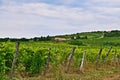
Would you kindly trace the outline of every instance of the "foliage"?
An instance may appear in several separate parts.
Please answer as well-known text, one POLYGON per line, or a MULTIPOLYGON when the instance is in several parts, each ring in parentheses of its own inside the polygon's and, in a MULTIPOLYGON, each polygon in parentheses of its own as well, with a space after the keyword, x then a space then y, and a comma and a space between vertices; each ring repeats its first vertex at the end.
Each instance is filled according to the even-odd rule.
POLYGON ((81 46, 82 45, 83 45, 81 41, 79 40, 72 40, 68 41, 68 44, 81 46))
POLYGON ((113 43, 115 42, 104 42, 104 45, 113 46, 120 46, 120 43, 119 42, 113 43))
POLYGON ((112 30, 114 31, 106 32, 105 32, 104 36, 107 37, 120 37, 120 31, 118 30, 112 30))
MULTIPOLYGON (((73 46, 76 46, 76 49, 74 55, 73 60, 71 65, 73 69, 78 68, 81 62, 82 58, 82 56, 85 50, 86 50, 86 53, 85 60, 91 63, 94 63, 101 47, 103 48, 102 54, 100 58, 101 61, 103 61, 108 51, 110 46, 112 45, 113 47, 113 49, 108 57, 108 59, 112 59, 114 54, 113 50, 115 50, 117 51, 117 55, 119 55, 120 51, 119 49, 120 47, 120 42, 119 44, 120 38, 118 37, 110 37, 100 38, 100 34, 98 37, 97 33, 101 34, 100 32, 96 32, 96 33, 92 33, 89 35, 93 35, 93 34, 97 36, 97 38, 90 36, 92 37, 88 36, 87 35, 88 39, 81 39, 71 40, 63 42, 52 42, 48 41, 42 42, 35 41, 37 42, 32 41, 26 42, 20 42, 21 45, 20 45, 18 58, 15 69, 16 71, 20 72, 22 71, 27 73, 28 74, 37 74, 41 73, 44 69, 46 64, 46 61, 48 57, 48 53, 50 52, 50 66, 52 66, 53 70, 53 71, 57 76, 58 74, 59 68, 58 70, 59 65, 61 65, 65 66, 71 51, 73 46), (51 49, 49 52, 48 48, 52 48, 51 49)), ((6 73, 10 71, 12 62, 13 61, 13 57, 15 53, 15 42, 12 42, 9 41, 5 42, 0 42, 0 76, 6 76, 6 73)), ((83 34, 84 36, 86 35, 84 34, 83 34)), ((79 35, 78 33, 77 35, 79 35)))

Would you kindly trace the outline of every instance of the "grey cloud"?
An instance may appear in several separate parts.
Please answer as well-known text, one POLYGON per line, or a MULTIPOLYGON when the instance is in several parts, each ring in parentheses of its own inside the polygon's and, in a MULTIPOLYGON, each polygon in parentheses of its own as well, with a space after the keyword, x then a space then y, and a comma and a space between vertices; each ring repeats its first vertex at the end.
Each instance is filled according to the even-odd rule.
MULTIPOLYGON (((38 3, 25 3, 17 5, 17 3, 14 4, 16 5, 6 5, 0 6, 0 28, 0 37, 8 36, 13 37, 30 37, 46 35, 51 35, 64 34, 80 32, 86 31, 101 30, 107 30, 116 29, 120 29, 119 23, 120 23, 119 15, 120 9, 118 8, 110 7, 110 8, 103 6, 103 7, 95 5, 91 5, 88 9, 86 9, 82 7, 77 7, 71 8, 73 7, 67 7, 64 5, 59 6, 51 4, 44 3, 40 3, 40 2, 38 3)), ((88 4, 93 4, 93 1, 88 4)))

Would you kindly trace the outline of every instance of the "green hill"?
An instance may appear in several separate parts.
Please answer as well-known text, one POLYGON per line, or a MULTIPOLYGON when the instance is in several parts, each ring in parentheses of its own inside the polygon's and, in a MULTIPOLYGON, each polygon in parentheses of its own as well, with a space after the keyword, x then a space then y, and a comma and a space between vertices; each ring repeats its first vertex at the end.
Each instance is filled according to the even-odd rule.
POLYGON ((79 45, 86 46, 120 46, 120 31, 118 30, 114 30, 112 31, 103 31, 89 32, 78 33, 74 34, 64 35, 54 36, 57 37, 64 38, 68 39, 67 43, 73 45, 77 45, 81 46, 79 45))

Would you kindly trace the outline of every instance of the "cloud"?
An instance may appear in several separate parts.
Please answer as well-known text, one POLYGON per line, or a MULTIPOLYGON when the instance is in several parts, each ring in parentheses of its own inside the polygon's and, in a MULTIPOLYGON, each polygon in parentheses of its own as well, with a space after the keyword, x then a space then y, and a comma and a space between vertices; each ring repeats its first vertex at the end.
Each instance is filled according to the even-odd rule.
POLYGON ((87 6, 93 6, 94 4, 94 6, 107 7, 120 7, 120 0, 90 0, 85 2, 87 6))
POLYGON ((58 1, 63 3, 66 4, 72 4, 78 2, 80 0, 58 0, 58 1))
MULTIPOLYGON (((68 8, 63 6, 59 6, 49 5, 42 3, 32 3, 30 4, 24 4, 21 6, 22 5, 18 6, 13 6, 3 7, 3 9, 9 12, 18 13, 20 12, 26 14, 31 15, 31 14, 39 16, 49 17, 56 18, 63 18, 70 19, 68 18, 76 19, 80 19, 83 17, 79 15, 83 15, 84 14, 81 10, 76 8, 77 9, 73 8, 68 8)), ((85 16, 90 16, 88 14, 85 16)))
MULTIPOLYGON (((33 37, 38 36, 51 35, 64 34, 80 32, 87 31, 99 30, 103 30, 120 29, 119 25, 120 25, 119 21, 120 21, 119 17, 120 17, 119 12, 120 14, 120 8, 118 7, 114 7, 112 4, 111 7, 105 6, 99 6, 105 3, 110 1, 106 0, 106 2, 102 0, 94 0, 88 1, 81 3, 83 6, 77 6, 71 7, 65 4, 78 4, 78 0, 71 0, 66 2, 62 0, 57 0, 63 3, 63 5, 58 5, 44 2, 40 0, 33 0, 35 1, 29 0, 30 1, 26 0, 24 3, 24 0, 22 0, 19 2, 16 1, 18 0, 12 0, 7 2, 6 0, 2 0, 2 2, 5 4, 0 6, 0 37, 6 37, 4 36, 15 37, 33 37), (100 5, 94 5, 95 3, 100 5)), ((115 4, 119 3, 119 1, 117 2, 112 2, 115 4)), ((112 3, 111 1, 109 4, 112 3)), ((79 0, 81 1, 83 0, 79 0)))

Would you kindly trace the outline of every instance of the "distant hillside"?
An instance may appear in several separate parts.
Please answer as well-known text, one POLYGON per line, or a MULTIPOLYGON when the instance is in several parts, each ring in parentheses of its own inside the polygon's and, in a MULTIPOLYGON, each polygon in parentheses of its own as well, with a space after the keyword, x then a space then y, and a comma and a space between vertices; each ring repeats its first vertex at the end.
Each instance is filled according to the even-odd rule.
POLYGON ((114 31, 104 32, 104 36, 107 37, 120 37, 120 31, 118 30, 112 30, 114 31))
POLYGON ((110 31, 99 31, 89 32, 85 32, 73 34, 63 35, 54 36, 57 37, 70 39, 89 39, 93 38, 91 39, 96 38, 110 37, 120 37, 120 31, 118 30, 114 30, 110 31))
POLYGON ((29 39, 23 38, 17 39, 19 38, 8 38, 10 37, 6 38, 0 38, 1 43, 2 42, 11 41, 13 42, 18 41, 54 41, 55 39, 70 40, 85 39, 95 39, 107 37, 120 37, 120 30, 114 30, 110 31, 99 31, 89 32, 85 32, 73 34, 61 35, 53 36, 49 36, 49 35, 45 37, 41 36, 42 37, 36 37, 29 39))

